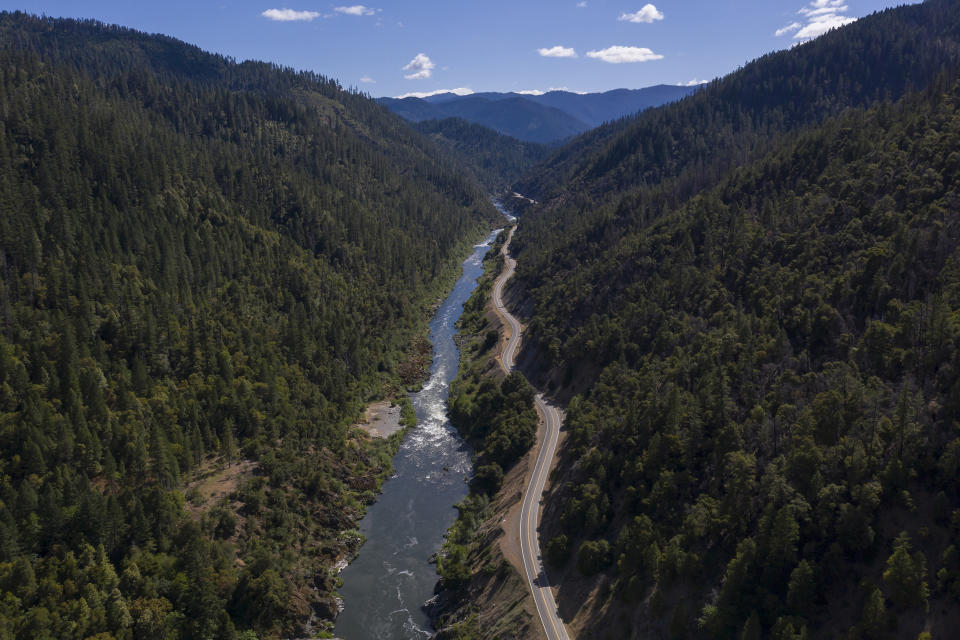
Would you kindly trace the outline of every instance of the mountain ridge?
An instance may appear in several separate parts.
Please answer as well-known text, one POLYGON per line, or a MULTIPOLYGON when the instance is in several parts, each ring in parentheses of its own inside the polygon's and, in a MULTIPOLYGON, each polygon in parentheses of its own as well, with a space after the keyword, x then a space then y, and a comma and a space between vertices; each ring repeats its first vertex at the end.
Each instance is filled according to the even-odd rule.
POLYGON ((641 89, 618 89, 597 93, 582 94, 560 90, 552 91, 537 95, 512 92, 485 92, 463 95, 444 93, 422 98, 378 98, 379 102, 403 117, 414 122, 452 117, 460 117, 470 122, 486 126, 504 134, 526 141, 541 143, 554 143, 589 130, 604 123, 628 116, 642 110, 682 98, 696 91, 697 87, 681 87, 669 85, 656 85, 641 89))
POLYGON ((734 166, 757 143, 839 113, 844 107, 868 105, 888 97, 895 99, 912 87, 925 85, 943 68, 960 60, 960 44, 957 37, 960 19, 947 3, 935 0, 876 13, 796 47, 765 54, 744 67, 702 86, 689 98, 591 129, 555 152, 548 160, 515 185, 515 190, 560 209, 573 191, 592 199, 618 196, 630 189, 672 178, 688 184, 677 192, 689 194, 702 176, 713 176, 734 166), (701 121, 710 125, 692 128, 685 125, 701 121))

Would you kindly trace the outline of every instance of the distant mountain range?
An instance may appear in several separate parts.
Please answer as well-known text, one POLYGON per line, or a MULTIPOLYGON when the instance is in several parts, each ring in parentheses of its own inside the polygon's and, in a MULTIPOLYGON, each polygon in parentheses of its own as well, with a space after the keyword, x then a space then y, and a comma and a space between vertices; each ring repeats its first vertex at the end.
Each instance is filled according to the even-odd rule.
POLYGON ((582 133, 604 123, 682 98, 696 90, 696 87, 684 87, 668 85, 658 85, 641 89, 618 89, 600 93, 580 94, 564 91, 552 91, 540 95, 488 92, 462 96, 450 92, 424 98, 380 98, 379 102, 403 118, 415 122, 456 117, 494 129, 500 133, 530 142, 551 143, 582 133))

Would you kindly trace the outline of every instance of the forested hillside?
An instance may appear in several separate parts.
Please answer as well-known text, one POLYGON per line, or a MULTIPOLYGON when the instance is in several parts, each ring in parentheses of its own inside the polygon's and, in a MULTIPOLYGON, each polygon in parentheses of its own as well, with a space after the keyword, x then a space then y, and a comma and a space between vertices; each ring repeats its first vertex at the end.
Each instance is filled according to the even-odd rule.
MULTIPOLYGON (((882 99, 898 99, 907 89, 924 87, 943 70, 953 68, 960 60, 960 14, 956 0, 929 0, 921 4, 880 12, 792 49, 769 54, 704 87, 689 98, 589 131, 558 151, 515 186, 516 191, 547 204, 548 215, 530 218, 517 238, 517 247, 548 248, 575 238, 582 229, 596 227, 592 214, 641 210, 622 223, 631 224, 638 218, 641 225, 722 178, 728 171, 773 148, 779 136, 825 120, 850 107, 867 107, 882 99)), ((527 257, 520 267, 535 272, 543 267, 527 257)))
POLYGON ((414 128, 435 141, 441 146, 450 150, 465 173, 473 173, 478 181, 492 193, 502 193, 531 168, 547 156, 550 150, 546 146, 502 135, 481 125, 469 123, 459 118, 448 118, 440 120, 428 120, 415 123, 414 128))
POLYGON ((896 614, 903 624, 892 637, 914 637, 929 623, 940 629, 956 624, 960 498, 957 489, 958 346, 960 342, 960 221, 957 217, 960 128, 960 88, 840 118, 743 169, 647 229, 616 242, 599 260, 568 275, 552 304, 591 309, 590 317, 563 336, 558 357, 569 374, 584 361, 601 372, 596 383, 569 404, 564 499, 552 501, 553 537, 547 548, 555 562, 570 561, 583 576, 609 570, 613 598, 648 604, 644 611, 665 627, 674 619, 696 637, 738 637, 746 627, 785 638, 786 628, 836 638, 855 625, 859 637, 880 637, 896 614))
POLYGON ((948 638, 960 622, 960 487, 960 377, 960 270, 960 67, 957 56, 959 3, 932 1, 875 15, 788 52, 765 57, 680 104, 644 115, 595 148, 586 136, 555 155, 553 167, 529 182, 553 193, 550 203, 530 209, 520 224, 519 284, 534 300, 526 357, 560 393, 573 393, 566 421, 567 437, 541 534, 560 587, 559 608, 581 637, 766 638, 917 638, 923 631, 948 638), (815 79, 819 98, 811 104, 803 98, 815 79), (737 83, 753 77, 755 94, 737 83), (722 93, 741 86, 737 99, 722 93))
POLYGON ((592 128, 608 122, 618 120, 649 108, 658 106, 681 99, 697 90, 698 86, 678 86, 661 84, 639 89, 616 89, 604 92, 583 94, 564 91, 549 91, 541 95, 526 96, 535 102, 560 109, 580 119, 592 128))
POLYGON ((502 134, 525 141, 546 144, 555 144, 607 122, 634 115, 639 111, 678 100, 697 90, 697 87, 657 85, 640 89, 617 89, 604 92, 580 94, 562 90, 553 90, 541 94, 484 92, 464 95, 443 93, 420 98, 378 98, 380 102, 402 117, 413 122, 459 118, 494 129, 502 134))
POLYGON ((396 114, 412 122, 458 118, 490 128, 501 134, 534 143, 546 144, 563 140, 589 129, 589 125, 562 110, 546 105, 542 105, 517 95, 501 99, 491 99, 482 95, 468 95, 445 102, 437 103, 417 98, 382 98, 378 100, 396 114))
POLYGON ((346 428, 365 400, 412 381, 400 377, 406 350, 425 324, 426 314, 468 247, 497 216, 479 188, 443 165, 435 146, 379 105, 320 76, 214 56, 174 40, 94 23, 0 15, 0 638, 223 638, 303 634, 308 618, 315 625, 334 614, 332 564, 357 546, 355 522, 389 468, 388 445, 359 439, 346 428))

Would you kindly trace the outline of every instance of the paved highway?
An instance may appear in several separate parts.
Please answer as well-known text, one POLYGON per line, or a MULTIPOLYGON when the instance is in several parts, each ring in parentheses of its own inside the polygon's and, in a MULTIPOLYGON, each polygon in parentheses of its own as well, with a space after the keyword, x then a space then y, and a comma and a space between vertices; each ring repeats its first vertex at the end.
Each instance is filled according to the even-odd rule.
POLYGON ((508 248, 516 227, 514 226, 509 231, 507 240, 500 252, 505 259, 505 268, 493 285, 493 303, 499 315, 507 321, 509 332, 508 341, 499 359, 501 367, 507 374, 513 369, 516 352, 519 346, 522 330, 520 322, 508 312, 503 303, 502 296, 503 288, 506 282, 514 273, 517 261, 508 255, 508 248))
MULTIPOLYGON (((524 494, 520 517, 521 554, 525 573, 546 637, 550 640, 570 640, 565 627, 557 612, 557 606, 544 569, 538 533, 540 502, 555 452, 562 420, 558 409, 546 401, 542 394, 537 393, 535 400, 536 408, 545 429, 543 440, 531 477, 524 494)), ((514 368, 515 356, 520 343, 522 328, 518 320, 512 316, 503 304, 502 293, 504 284, 514 273, 516 261, 508 255, 508 249, 515 227, 511 227, 507 240, 501 252, 505 260, 505 268, 493 286, 493 303, 499 314, 506 320, 509 330, 508 342, 500 358, 500 365, 507 373, 514 368)))

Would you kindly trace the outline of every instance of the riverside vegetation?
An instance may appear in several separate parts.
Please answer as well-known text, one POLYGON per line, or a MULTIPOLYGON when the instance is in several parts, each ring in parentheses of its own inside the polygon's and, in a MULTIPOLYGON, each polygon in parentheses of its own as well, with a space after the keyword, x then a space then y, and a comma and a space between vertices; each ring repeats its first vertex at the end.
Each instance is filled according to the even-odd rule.
POLYGON ((176 40, 94 23, 3 13, 0 21, 0 638, 215 638, 291 636, 335 615, 333 563, 354 551, 360 539, 352 529, 389 469, 392 443, 366 440, 347 429, 366 401, 415 382, 401 377, 409 347, 423 333, 430 306, 454 278, 463 253, 498 217, 479 187, 439 161, 442 150, 367 98, 321 76, 210 55, 176 40), (215 495, 184 491, 208 475, 224 481, 225 490, 215 495))
POLYGON ((458 505, 458 519, 447 533, 447 541, 438 557, 437 569, 442 578, 438 588, 440 599, 432 611, 438 630, 437 637, 449 640, 468 640, 489 635, 500 637, 524 637, 536 623, 523 606, 528 595, 525 579, 505 559, 499 548, 502 531, 499 523, 512 502, 510 496, 497 498, 505 476, 535 442, 538 417, 534 405, 535 390, 519 371, 505 373, 496 359, 500 337, 489 304, 493 284, 503 267, 502 248, 507 234, 503 231, 485 257, 484 273, 458 321, 461 364, 448 399, 450 420, 474 447, 474 472, 468 497, 458 505))

